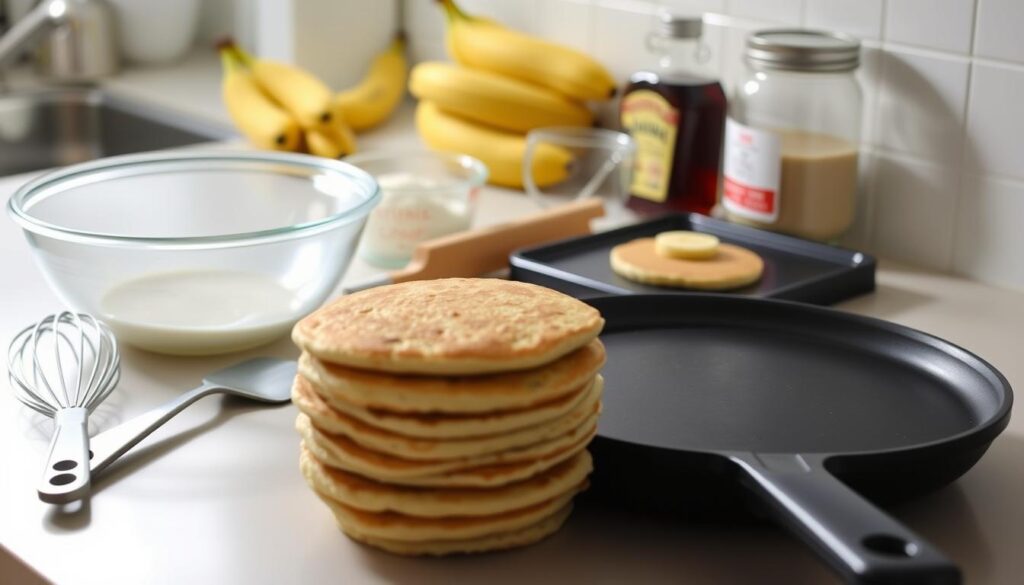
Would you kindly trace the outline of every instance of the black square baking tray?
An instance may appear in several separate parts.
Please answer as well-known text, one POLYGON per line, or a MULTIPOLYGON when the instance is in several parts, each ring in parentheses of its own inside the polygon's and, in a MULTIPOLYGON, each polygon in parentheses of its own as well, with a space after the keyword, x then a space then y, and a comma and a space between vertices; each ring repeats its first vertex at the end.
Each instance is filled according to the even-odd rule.
POLYGON ((784 299, 822 305, 828 305, 875 289, 876 260, 868 254, 730 223, 697 214, 673 214, 616 229, 517 251, 510 258, 511 277, 516 280, 538 284, 581 298, 612 294, 672 293, 685 294, 695 291, 640 284, 618 276, 610 268, 609 253, 614 246, 640 237, 652 237, 660 232, 671 230, 691 230, 716 235, 721 241, 745 247, 759 254, 764 261, 764 272, 761 280, 747 287, 733 290, 730 294, 784 299))

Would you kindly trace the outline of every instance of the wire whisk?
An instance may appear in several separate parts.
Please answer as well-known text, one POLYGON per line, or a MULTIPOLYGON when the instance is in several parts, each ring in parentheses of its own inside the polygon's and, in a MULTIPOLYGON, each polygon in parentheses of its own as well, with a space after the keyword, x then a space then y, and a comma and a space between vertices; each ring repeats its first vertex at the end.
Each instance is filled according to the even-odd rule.
POLYGON ((12 340, 8 350, 8 364, 9 378, 17 398, 29 408, 54 419, 55 423, 45 470, 37 491, 41 500, 52 503, 66 503, 80 499, 88 493, 90 483, 89 444, 87 425, 88 416, 115 388, 120 378, 120 358, 114 333, 104 324, 89 314, 65 311, 47 316, 40 321, 21 330, 12 340))

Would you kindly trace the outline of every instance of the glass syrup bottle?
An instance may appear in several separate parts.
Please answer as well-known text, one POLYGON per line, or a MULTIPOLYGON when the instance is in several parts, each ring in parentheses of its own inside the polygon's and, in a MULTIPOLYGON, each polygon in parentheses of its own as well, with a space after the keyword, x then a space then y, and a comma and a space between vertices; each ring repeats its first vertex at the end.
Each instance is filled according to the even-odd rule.
POLYGON ((716 79, 698 73, 710 57, 707 47, 701 44, 702 24, 701 17, 680 17, 663 12, 656 28, 647 38, 647 48, 657 56, 657 67, 633 73, 620 103, 620 119, 623 130, 631 135, 637 146, 633 177, 627 206, 640 213, 647 214, 679 211, 709 214, 716 202, 727 103, 722 87, 716 79))

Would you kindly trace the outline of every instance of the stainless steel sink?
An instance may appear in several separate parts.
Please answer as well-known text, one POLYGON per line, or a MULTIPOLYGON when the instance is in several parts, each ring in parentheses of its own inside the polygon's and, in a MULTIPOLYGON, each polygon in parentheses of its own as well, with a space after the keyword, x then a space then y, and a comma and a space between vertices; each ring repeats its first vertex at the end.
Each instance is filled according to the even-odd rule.
POLYGON ((64 88, 26 92, 0 93, 0 176, 65 165, 107 156, 176 147, 233 137, 228 127, 219 127, 163 110, 120 99, 95 88, 64 88))

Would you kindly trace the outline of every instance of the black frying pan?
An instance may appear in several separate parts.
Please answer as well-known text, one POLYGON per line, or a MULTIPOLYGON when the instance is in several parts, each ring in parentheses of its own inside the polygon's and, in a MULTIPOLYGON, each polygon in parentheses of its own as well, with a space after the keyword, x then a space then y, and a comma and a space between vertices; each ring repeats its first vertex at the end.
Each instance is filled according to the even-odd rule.
POLYGON ((688 498, 716 482, 740 485, 848 580, 863 583, 958 583, 960 571, 936 549, 863 498, 896 498, 914 496, 948 483, 967 471, 1008 423, 1013 392, 1001 374, 977 356, 940 339, 898 325, 828 309, 786 302, 715 295, 639 295, 589 299, 608 320, 602 338, 608 350, 603 412, 593 447, 596 456, 594 483, 598 495, 649 507, 703 505, 708 496, 688 498))

